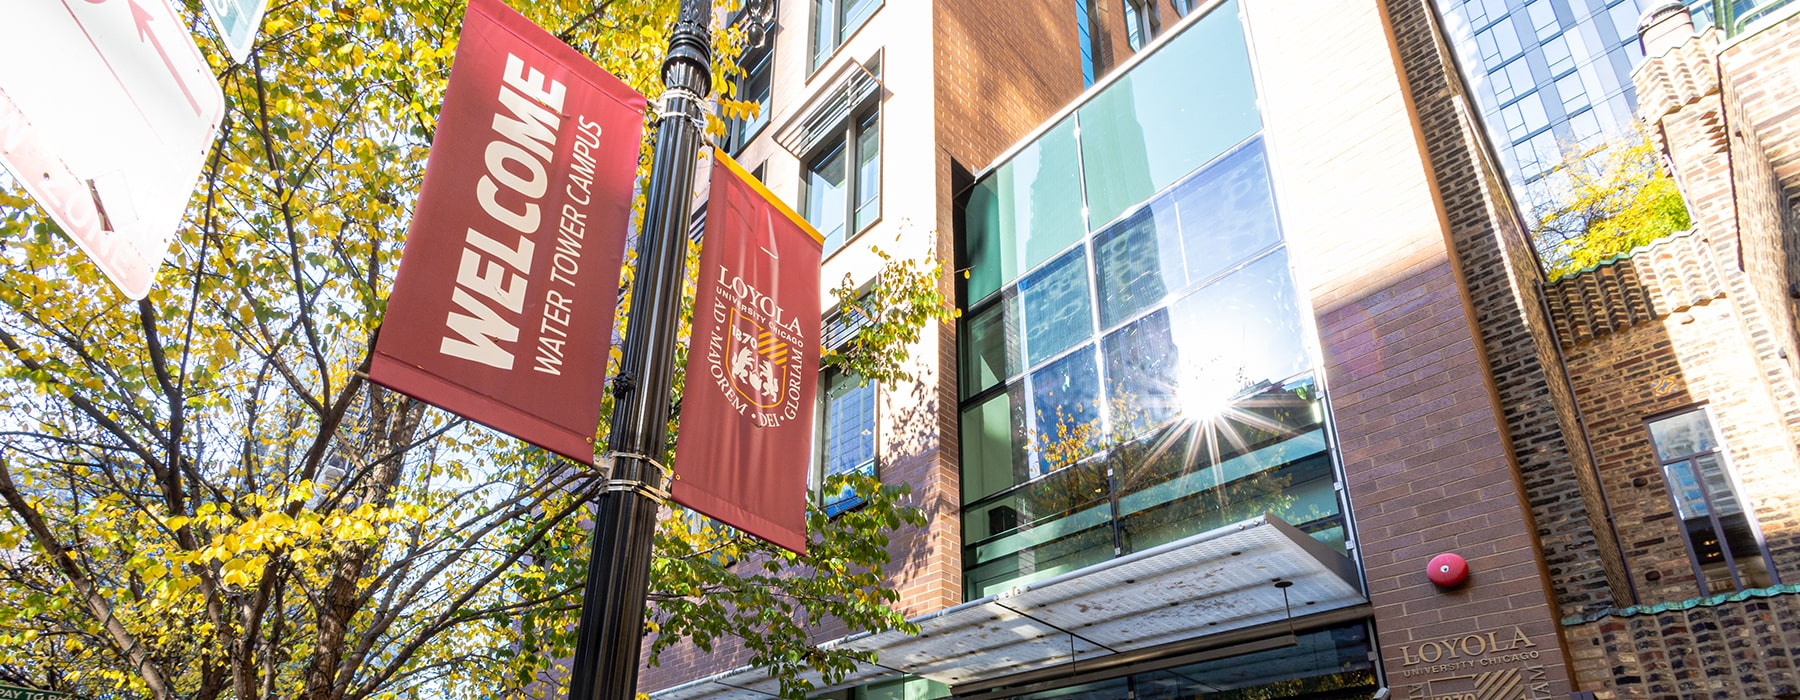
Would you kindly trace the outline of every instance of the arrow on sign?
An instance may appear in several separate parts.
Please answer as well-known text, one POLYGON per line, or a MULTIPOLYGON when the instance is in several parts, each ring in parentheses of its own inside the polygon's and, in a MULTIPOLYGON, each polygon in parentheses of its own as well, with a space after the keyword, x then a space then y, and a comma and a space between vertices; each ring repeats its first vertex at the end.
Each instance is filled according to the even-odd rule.
POLYGON ((134 0, 128 0, 140 41, 149 41, 180 88, 196 115, 201 114, 201 107, 177 68, 156 36, 149 28, 149 22, 153 19, 152 15, 134 0))

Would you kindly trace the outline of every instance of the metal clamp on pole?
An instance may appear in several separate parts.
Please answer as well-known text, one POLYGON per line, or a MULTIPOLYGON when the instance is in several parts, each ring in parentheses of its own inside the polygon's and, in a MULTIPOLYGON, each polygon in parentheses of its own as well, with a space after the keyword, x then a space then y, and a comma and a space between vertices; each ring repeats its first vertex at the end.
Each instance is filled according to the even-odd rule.
POLYGON ((607 466, 604 471, 607 477, 602 492, 615 492, 626 491, 639 493, 654 499, 659 503, 666 503, 671 496, 668 491, 641 480, 612 478, 618 471, 615 466, 617 458, 633 459, 655 468, 661 475, 660 483, 672 485, 675 478, 671 468, 664 465, 657 460, 643 454, 615 451, 610 451, 600 456, 600 461, 607 466))

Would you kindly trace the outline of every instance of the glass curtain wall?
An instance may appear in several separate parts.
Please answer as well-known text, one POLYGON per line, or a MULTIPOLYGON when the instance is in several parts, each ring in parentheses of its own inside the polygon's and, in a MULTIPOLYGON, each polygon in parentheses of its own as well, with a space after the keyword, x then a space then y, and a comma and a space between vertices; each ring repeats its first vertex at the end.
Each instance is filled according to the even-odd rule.
POLYGON ((967 269, 960 354, 965 593, 971 600, 1269 512, 1342 549, 1344 525, 1301 305, 1289 270, 1238 7, 1229 1, 1198 20, 977 182, 968 197, 961 245, 967 269))

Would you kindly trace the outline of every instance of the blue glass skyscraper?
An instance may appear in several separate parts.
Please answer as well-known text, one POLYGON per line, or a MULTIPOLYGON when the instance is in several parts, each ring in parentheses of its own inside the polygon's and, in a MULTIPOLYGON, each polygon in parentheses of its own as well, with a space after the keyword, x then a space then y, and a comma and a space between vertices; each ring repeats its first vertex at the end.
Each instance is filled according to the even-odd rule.
POLYGON ((1502 166, 1527 212, 1546 183, 1545 174, 1568 153, 1578 153, 1606 138, 1630 129, 1636 104, 1630 72, 1644 57, 1637 41, 1636 25, 1642 9, 1638 0, 1437 0, 1437 5, 1470 86, 1471 93, 1500 158, 1502 166))

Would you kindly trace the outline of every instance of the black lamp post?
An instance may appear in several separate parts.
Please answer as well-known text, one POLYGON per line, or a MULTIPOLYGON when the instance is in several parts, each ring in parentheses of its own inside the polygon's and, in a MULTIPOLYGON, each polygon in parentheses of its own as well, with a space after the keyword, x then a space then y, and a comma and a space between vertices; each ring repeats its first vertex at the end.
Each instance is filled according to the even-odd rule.
MULTIPOLYGON (((691 207, 696 157, 703 140, 704 102, 711 88, 711 0, 682 0, 662 71, 665 88, 657 118, 652 171, 648 186, 645 218, 637 246, 637 265, 632 306, 620 364, 613 383, 615 406, 608 441, 609 480, 598 498, 569 696, 570 700, 632 700, 635 696, 656 514, 664 499, 667 473, 658 461, 666 448, 681 288, 686 272, 685 244, 691 207)), ((745 13, 759 35, 771 9, 767 0, 749 0, 745 13)))

